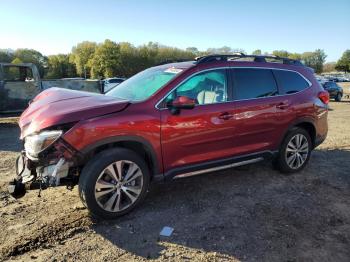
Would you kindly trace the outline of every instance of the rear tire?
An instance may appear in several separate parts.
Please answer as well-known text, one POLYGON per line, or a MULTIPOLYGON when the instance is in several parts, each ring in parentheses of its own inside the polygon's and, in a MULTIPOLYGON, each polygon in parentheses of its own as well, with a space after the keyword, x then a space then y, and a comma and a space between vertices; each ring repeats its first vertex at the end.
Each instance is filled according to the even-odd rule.
POLYGON ((130 150, 122 148, 115 148, 107 150, 101 152, 92 158, 84 167, 80 176, 79 183, 79 194, 84 204, 93 215, 105 219, 113 219, 126 214, 136 207, 145 198, 150 182, 150 172, 148 167, 144 160, 137 154, 130 150))
POLYGON ((288 132, 281 145, 277 159, 277 163, 279 170, 283 173, 293 173, 298 172, 304 168, 310 159, 312 146, 311 138, 308 132, 304 128, 295 127, 288 132))
POLYGON ((335 98, 336 103, 337 102, 341 102, 342 98, 342 94, 341 93, 337 93, 336 97, 335 98))

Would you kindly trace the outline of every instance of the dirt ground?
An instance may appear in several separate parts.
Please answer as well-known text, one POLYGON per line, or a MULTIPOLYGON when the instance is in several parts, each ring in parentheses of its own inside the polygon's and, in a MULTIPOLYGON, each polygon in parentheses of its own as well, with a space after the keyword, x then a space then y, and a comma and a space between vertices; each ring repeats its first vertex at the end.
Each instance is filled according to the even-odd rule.
POLYGON ((80 202, 76 187, 72 192, 63 188, 49 189, 42 192, 42 198, 37 198, 37 191, 29 192, 23 199, 15 200, 6 193, 6 184, 14 173, 14 162, 20 148, 16 119, 0 120, 0 260, 27 261, 142 261, 147 259, 156 260, 183 261, 350 261, 350 101, 338 103, 332 102, 330 106, 329 119, 329 134, 327 140, 313 152, 309 165, 300 173, 288 176, 283 175, 272 169, 269 162, 178 180, 171 183, 156 185, 152 187, 144 203, 132 213, 114 221, 99 221, 91 218, 80 202), (158 237, 163 226, 169 226, 175 229, 171 237, 158 237))
POLYGON ((346 99, 350 99, 350 82, 341 82, 343 83, 339 83, 337 84, 343 88, 343 97, 346 99))

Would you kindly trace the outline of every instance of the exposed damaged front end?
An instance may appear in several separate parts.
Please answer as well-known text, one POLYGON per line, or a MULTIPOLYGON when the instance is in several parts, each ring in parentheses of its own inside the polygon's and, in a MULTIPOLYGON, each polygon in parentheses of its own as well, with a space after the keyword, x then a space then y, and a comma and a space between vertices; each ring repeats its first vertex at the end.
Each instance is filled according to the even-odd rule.
POLYGON ((72 145, 67 143, 63 138, 66 132, 72 128, 81 121, 95 118, 99 116, 115 113, 124 110, 129 105, 128 101, 98 94, 58 88, 50 88, 40 93, 23 113, 19 121, 19 125, 21 129, 21 138, 24 148, 17 160, 16 164, 17 176, 9 185, 9 191, 13 196, 18 197, 24 195, 26 188, 45 188, 52 186, 66 185, 70 187, 77 183, 78 179, 79 165, 81 165, 81 155, 72 145))
POLYGON ((23 197, 27 189, 40 189, 39 194, 41 190, 49 187, 64 186, 71 188, 78 182, 78 177, 79 171, 78 167, 82 158, 79 152, 67 143, 61 137, 63 131, 43 131, 41 133, 29 136, 24 139, 24 149, 18 157, 16 163, 16 173, 17 177, 9 184, 9 192, 13 197, 18 198, 23 197))

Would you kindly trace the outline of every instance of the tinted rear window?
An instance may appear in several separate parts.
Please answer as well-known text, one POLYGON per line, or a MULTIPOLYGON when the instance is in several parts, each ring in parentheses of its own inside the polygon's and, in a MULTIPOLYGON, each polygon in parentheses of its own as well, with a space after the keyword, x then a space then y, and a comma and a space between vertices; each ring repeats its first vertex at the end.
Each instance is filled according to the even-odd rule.
POLYGON ((329 82, 327 82, 322 85, 327 88, 331 86, 330 85, 329 82))
POLYGON ((124 81, 120 79, 112 79, 108 81, 110 82, 108 83, 120 83, 124 81))
POLYGON ((267 97, 277 95, 278 93, 276 82, 270 69, 256 69, 241 68, 237 69, 233 69, 233 80, 234 98, 237 100, 257 98, 267 97))
POLYGON ((308 83, 302 76, 295 72, 282 70, 273 70, 275 76, 278 84, 283 94, 290 94, 298 92, 307 88, 309 85, 308 83))
POLYGON ((15 66, 4 66, 3 69, 3 77, 5 81, 20 81, 33 80, 32 70, 30 68, 26 67, 17 66, 13 65, 15 66))

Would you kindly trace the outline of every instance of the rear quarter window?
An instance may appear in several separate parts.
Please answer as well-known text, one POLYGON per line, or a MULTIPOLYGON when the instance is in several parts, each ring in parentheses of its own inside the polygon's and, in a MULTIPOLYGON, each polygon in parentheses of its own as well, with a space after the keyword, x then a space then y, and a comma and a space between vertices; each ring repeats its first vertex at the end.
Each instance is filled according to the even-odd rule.
POLYGON ((119 83, 123 82, 123 80, 117 79, 112 79, 107 82, 112 83, 119 83))
POLYGON ((303 90, 309 87, 309 83, 299 74, 295 72, 291 71, 279 70, 273 70, 275 77, 282 94, 292 94, 303 90))

